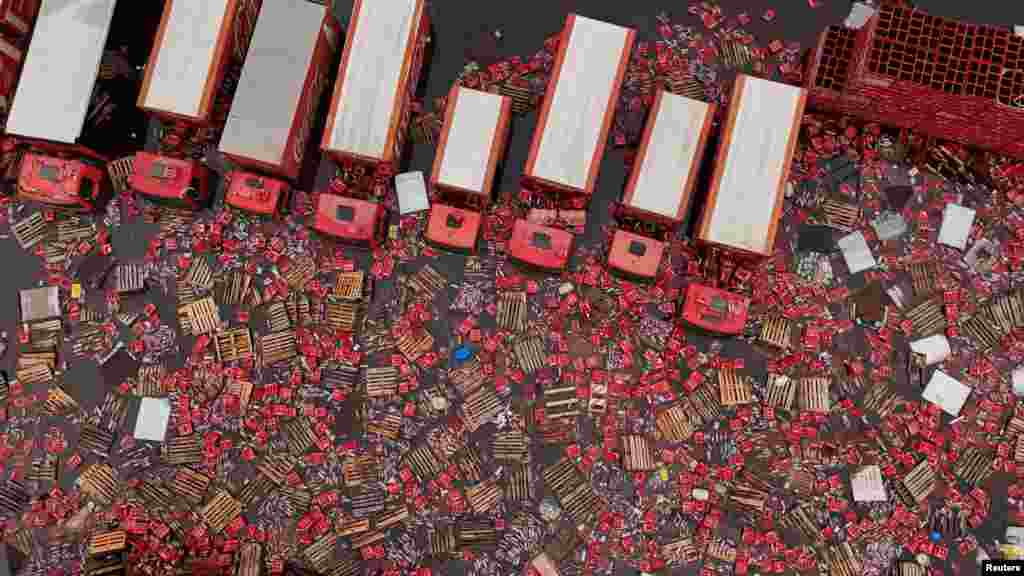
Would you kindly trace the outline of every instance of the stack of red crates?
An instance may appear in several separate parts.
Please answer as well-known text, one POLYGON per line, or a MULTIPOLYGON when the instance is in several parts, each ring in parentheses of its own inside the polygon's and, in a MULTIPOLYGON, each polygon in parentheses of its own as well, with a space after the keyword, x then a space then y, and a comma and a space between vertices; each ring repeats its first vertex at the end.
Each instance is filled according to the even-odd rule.
POLYGON ((847 114, 893 126, 914 129, 932 137, 954 141, 1014 157, 1024 158, 1024 40, 1007 29, 966 24, 956 20, 941 18, 905 6, 883 6, 859 31, 832 26, 822 34, 816 46, 808 55, 806 81, 810 106, 819 110, 847 114))

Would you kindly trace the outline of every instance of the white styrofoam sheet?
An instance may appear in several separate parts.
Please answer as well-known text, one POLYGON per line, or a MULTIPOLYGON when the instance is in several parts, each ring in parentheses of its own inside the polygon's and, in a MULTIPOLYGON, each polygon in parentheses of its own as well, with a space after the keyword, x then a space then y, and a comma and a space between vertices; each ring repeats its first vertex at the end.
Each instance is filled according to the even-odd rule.
POLYGON ((950 343, 944 334, 936 334, 931 336, 913 341, 909 345, 912 352, 923 355, 925 359, 926 366, 930 366, 943 361, 951 355, 951 350, 950 343))
POLYGON ((485 194, 490 191, 484 190, 490 156, 495 138, 499 129, 503 99, 500 95, 464 88, 459 88, 445 146, 444 154, 438 177, 438 183, 485 194))
POLYGON ((169 423, 171 410, 170 401, 166 398, 144 397, 141 401, 134 432, 134 439, 161 442, 165 440, 167 429, 169 423))
POLYGON ((220 142, 221 152, 278 166, 282 165, 293 123, 304 121, 296 116, 306 79, 326 13, 324 6, 303 0, 277 0, 263 3, 220 142))
POLYGON ((7 122, 5 131, 15 135, 64 143, 75 143, 81 134, 117 0, 43 0, 7 122))
POLYGON ((838 241, 837 244, 841 251, 850 274, 856 274, 862 271, 870 269, 876 266, 876 261, 862 233, 858 231, 845 236, 838 241))
MULTIPOLYGON (((533 136, 540 139, 530 176, 577 189, 584 189, 598 147, 605 145, 600 140, 602 126, 608 109, 615 106, 612 97, 617 88, 616 78, 631 29, 576 15, 556 85, 549 88, 554 91, 543 132, 533 136)), ((599 152, 597 162, 602 158, 599 152)))
POLYGON ((352 34, 346 67, 339 75, 338 103, 331 132, 325 148, 334 151, 358 154, 370 158, 384 158, 386 151, 388 134, 407 46, 413 41, 416 28, 417 0, 362 0, 352 34))
POLYGON ((855 473, 851 475, 851 484, 854 501, 859 502, 878 502, 887 500, 887 494, 880 468, 876 465, 870 465, 862 468, 855 473))
POLYGON ((775 221, 775 208, 779 195, 783 193, 782 179, 789 167, 788 144, 794 130, 800 128, 798 119, 802 112, 804 91, 799 88, 767 80, 744 76, 744 82, 728 147, 724 152, 726 158, 718 158, 715 162, 725 162, 717 189, 713 191, 714 203, 702 240, 720 245, 757 253, 770 253, 773 247, 767 245, 770 230, 775 221))
POLYGON ((172 0, 167 7, 170 11, 160 46, 153 61, 147 64, 152 67, 149 86, 143 102, 144 108, 192 117, 198 117, 201 111, 204 92, 215 53, 218 36, 226 21, 229 0, 172 0))
POLYGON ((966 402, 971 390, 971 388, 941 371, 936 369, 922 395, 923 399, 940 407, 943 411, 952 416, 957 416, 966 402))
POLYGON ((951 203, 945 206, 943 214, 943 220, 939 231, 938 242, 942 244, 962 250, 965 249, 975 217, 975 210, 951 203))
POLYGON ((428 210, 430 206, 424 177, 422 171, 413 171, 405 173, 397 174, 395 178, 396 195, 398 199, 400 215, 405 215, 428 210))
POLYGON ((676 219, 684 195, 686 184, 692 173, 696 178, 696 171, 700 169, 694 162, 700 152, 702 130, 711 108, 709 104, 689 98, 664 92, 655 115, 644 157, 638 167, 638 173, 630 202, 632 207, 676 219))

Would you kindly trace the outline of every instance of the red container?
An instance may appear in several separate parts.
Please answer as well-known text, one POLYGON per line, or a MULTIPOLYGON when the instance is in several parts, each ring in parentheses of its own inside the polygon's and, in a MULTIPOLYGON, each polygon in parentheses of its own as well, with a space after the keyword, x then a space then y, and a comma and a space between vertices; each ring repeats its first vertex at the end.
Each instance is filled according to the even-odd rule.
POLYGON ((19 197, 52 205, 84 212, 93 211, 98 207, 105 192, 105 173, 101 167, 92 162, 74 159, 64 159, 30 152, 23 157, 19 172, 17 189, 19 197))
POLYGON ((277 217, 287 210, 290 192, 290 186, 283 181, 253 173, 238 171, 233 171, 227 175, 227 191, 225 195, 225 202, 235 208, 259 215, 277 217))
POLYGON ((356 245, 374 247, 383 236, 385 227, 387 223, 386 212, 383 207, 377 203, 339 195, 323 193, 319 195, 313 228, 319 232, 356 245))
POLYGON ((663 241, 625 231, 620 229, 614 233, 608 259, 609 268, 628 276, 647 280, 655 278, 664 252, 665 245, 663 241))
POLYGON ((853 115, 869 121, 915 130, 928 136, 955 141, 1024 160, 1024 73, 1020 67, 1024 56, 1024 40, 1005 28, 972 25, 951 19, 935 17, 907 6, 885 5, 859 31, 830 26, 806 57, 805 85, 809 92, 809 106, 819 110, 853 115))
POLYGON ((506 150, 511 116, 511 98, 464 88, 456 85, 450 92, 446 104, 445 118, 431 175, 431 186, 435 195, 426 234, 427 240, 443 248, 466 252, 475 250, 483 214, 488 204, 498 163, 506 150))
POLYGON ((722 290, 698 284, 692 283, 688 285, 683 308, 683 318, 687 323, 707 331, 730 335, 740 334, 744 329, 748 314, 750 300, 743 296, 722 290))
POLYGON ((161 156, 146 152, 140 152, 135 155, 133 172, 128 179, 129 185, 136 191, 155 202, 197 210, 205 207, 210 199, 209 190, 209 176, 208 169, 195 161, 161 156))
POLYGON ((556 228, 534 224, 518 218, 514 223, 508 247, 509 255, 514 259, 527 265, 546 270, 557 271, 564 270, 568 263, 573 244, 573 235, 567 231, 556 228))

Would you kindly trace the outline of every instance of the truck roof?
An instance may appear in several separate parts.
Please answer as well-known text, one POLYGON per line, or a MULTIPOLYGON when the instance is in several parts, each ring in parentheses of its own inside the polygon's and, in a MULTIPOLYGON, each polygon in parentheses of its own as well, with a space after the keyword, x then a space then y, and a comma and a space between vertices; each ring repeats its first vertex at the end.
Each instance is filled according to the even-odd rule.
POLYGON ((318 40, 327 12, 325 6, 304 0, 277 0, 263 3, 256 25, 220 143, 221 152, 277 166, 282 165, 289 138, 296 116, 318 40))
POLYGON ((208 113, 217 89, 213 84, 217 80, 214 68, 218 60, 218 52, 223 50, 230 24, 228 12, 232 3, 228 0, 170 0, 167 4, 148 64, 139 103, 143 109, 166 112, 195 119, 202 118, 208 113))
POLYGON ((71 144, 81 135, 114 12, 116 0, 43 0, 31 40, 6 127, 7 132, 14 135, 71 144))

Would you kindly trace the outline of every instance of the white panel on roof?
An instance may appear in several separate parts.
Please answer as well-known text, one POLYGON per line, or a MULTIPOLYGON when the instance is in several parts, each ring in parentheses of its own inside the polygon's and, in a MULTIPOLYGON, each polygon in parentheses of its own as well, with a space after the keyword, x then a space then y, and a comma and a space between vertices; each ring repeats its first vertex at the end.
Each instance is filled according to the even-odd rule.
POLYGON ((352 35, 347 64, 338 79, 341 84, 338 96, 338 102, 333 128, 326 148, 333 151, 346 152, 379 159, 385 156, 389 129, 407 47, 418 24, 415 20, 417 0, 364 0, 360 8, 352 35))
POLYGON ((6 127, 7 132, 15 135, 73 144, 80 136, 98 72, 115 6, 117 0, 43 0, 29 47, 6 127))
POLYGON ((220 151, 237 156, 277 165, 281 165, 316 45, 326 13, 324 6, 303 0, 264 1, 257 23, 221 140, 220 151))
POLYGON ((578 189, 584 189, 597 147, 603 145, 599 140, 606 111, 616 103, 609 101, 616 88, 616 78, 630 29, 576 15, 556 85, 551 88, 554 93, 538 148, 531 176, 578 189))
POLYGON ((661 98, 645 153, 631 198, 631 206, 671 218, 676 218, 691 171, 695 172, 700 168, 693 163, 704 143, 701 139, 702 130, 710 109, 709 104, 682 96, 664 92, 661 98))
POLYGON ((439 183, 474 192, 488 193, 484 188, 492 146, 498 131, 503 101, 503 96, 460 87, 445 146, 444 155, 438 178, 439 183))
POLYGON ((159 49, 154 62, 149 63, 153 68, 143 107, 196 118, 200 112, 206 83, 214 57, 218 35, 225 22, 229 0, 172 0, 169 5, 170 13, 159 49))
POLYGON ((788 144, 794 129, 799 129, 798 118, 802 113, 803 89, 771 81, 744 76, 744 85, 726 153, 725 162, 709 223, 703 240, 725 246, 759 253, 770 252, 773 247, 765 245, 775 218, 775 207, 779 195, 783 193, 782 178, 789 167, 788 144))

